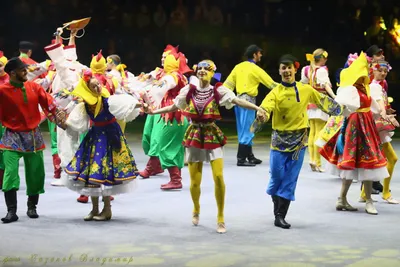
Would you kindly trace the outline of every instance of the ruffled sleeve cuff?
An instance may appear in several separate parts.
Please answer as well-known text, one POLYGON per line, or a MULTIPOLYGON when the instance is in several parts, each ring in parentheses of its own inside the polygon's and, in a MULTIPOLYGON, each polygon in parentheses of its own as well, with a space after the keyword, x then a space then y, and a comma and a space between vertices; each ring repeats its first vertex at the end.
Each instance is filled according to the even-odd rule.
POLYGON ((141 112, 140 108, 136 108, 136 106, 139 102, 136 98, 130 95, 126 94, 121 94, 123 95, 113 95, 108 98, 108 102, 109 108, 110 113, 115 116, 116 119, 119 120, 127 122, 133 121, 140 113, 141 112))
POLYGON ((219 86, 217 89, 218 94, 219 92, 220 98, 219 105, 222 106, 223 106, 227 109, 230 109, 234 107, 236 105, 232 103, 233 100, 237 98, 233 91, 223 86, 219 86))

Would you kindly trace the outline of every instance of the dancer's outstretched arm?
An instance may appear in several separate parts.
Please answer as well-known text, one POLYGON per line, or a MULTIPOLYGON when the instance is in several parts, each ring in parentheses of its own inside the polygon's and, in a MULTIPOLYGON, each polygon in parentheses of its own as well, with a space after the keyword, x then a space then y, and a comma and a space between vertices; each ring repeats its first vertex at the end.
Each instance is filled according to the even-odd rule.
POLYGON ((174 104, 172 105, 155 110, 147 110, 146 113, 151 114, 162 114, 167 113, 174 112, 180 109, 174 104))

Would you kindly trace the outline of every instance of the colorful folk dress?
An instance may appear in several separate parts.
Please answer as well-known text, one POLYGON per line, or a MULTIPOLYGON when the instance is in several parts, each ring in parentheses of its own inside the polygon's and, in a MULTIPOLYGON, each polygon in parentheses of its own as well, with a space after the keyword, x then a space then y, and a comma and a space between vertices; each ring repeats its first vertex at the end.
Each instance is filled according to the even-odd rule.
POLYGON ((236 96, 232 91, 219 85, 213 86, 210 85, 205 88, 201 88, 192 84, 189 84, 181 90, 181 92, 174 101, 175 105, 182 110, 182 114, 188 118, 191 122, 184 135, 183 144, 186 148, 188 153, 188 162, 208 162, 223 157, 222 147, 226 144, 227 138, 216 124, 216 121, 221 119, 219 107, 224 106, 228 108, 233 108, 232 101, 236 96))
POLYGON ((339 96, 338 90, 338 101, 349 108, 353 105, 355 110, 344 120, 342 128, 332 137, 320 151, 321 155, 328 161, 328 171, 332 174, 348 180, 361 180, 378 181, 384 177, 388 176, 386 168, 386 159, 381 151, 379 134, 371 110, 372 97, 368 96, 364 88, 356 88, 351 86, 344 88, 346 92, 344 97, 339 96), (339 138, 343 138, 344 142, 343 154, 339 154, 337 144, 339 138), (359 105, 350 102, 357 97, 357 93, 359 98, 359 105), (339 100, 345 98, 344 102, 339 100))
MULTIPOLYGON (((70 189, 78 192, 82 195, 93 196, 107 196, 120 194, 130 192, 138 173, 135 160, 118 123, 116 112, 110 112, 109 100, 113 99, 113 110, 122 110, 124 105, 129 106, 129 100, 133 97, 125 95, 116 95, 109 98, 102 98, 102 106, 99 114, 95 117, 95 106, 90 106, 83 103, 78 104, 71 113, 66 124, 77 132, 84 132, 84 127, 78 127, 83 124, 88 125, 90 120, 91 127, 87 133, 73 159, 67 166, 65 170, 68 175, 66 186, 70 189), (118 97, 118 101, 114 100, 118 97)), ((135 117, 140 113, 137 110, 135 117)))

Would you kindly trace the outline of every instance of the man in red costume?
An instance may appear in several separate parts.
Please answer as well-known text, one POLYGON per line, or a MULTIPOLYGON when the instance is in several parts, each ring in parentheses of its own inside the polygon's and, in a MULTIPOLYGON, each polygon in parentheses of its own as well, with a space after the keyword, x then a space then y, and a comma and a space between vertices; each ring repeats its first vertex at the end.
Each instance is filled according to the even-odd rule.
POLYGON ((41 113, 39 109, 39 105, 47 115, 49 119, 61 127, 65 126, 65 113, 59 112, 54 104, 53 98, 38 84, 27 79, 27 65, 18 58, 12 58, 6 63, 5 70, 10 77, 9 82, 0 86, 0 120, 6 128, 0 142, 0 148, 3 152, 3 156, 5 167, 3 185, 2 189, 4 192, 8 213, 5 217, 1 219, 4 223, 10 223, 18 220, 17 212, 17 192, 20 186, 20 179, 18 173, 20 158, 24 158, 26 178, 26 184, 28 199, 27 205, 28 207, 27 215, 31 218, 38 218, 39 216, 36 211, 36 206, 39 200, 39 195, 44 193, 45 172, 44 167, 43 151, 45 148, 45 144, 39 128, 41 120, 41 113))
MULTIPOLYGON (((5 66, 7 63, 8 59, 4 56, 3 51, 0 51, 0 85, 2 85, 8 82, 9 80, 9 76, 4 70, 5 66)), ((0 191, 2 188, 3 179, 4 171, 4 164, 2 151, 0 151, 0 191)), ((3 134, 3 127, 0 120, 0 140, 3 134)))

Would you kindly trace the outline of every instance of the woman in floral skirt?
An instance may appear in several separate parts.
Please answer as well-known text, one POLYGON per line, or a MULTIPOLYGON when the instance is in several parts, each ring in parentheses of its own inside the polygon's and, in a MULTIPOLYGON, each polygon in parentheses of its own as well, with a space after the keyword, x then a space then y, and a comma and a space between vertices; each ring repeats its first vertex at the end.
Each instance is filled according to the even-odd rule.
POLYGON ((85 71, 82 79, 71 94, 78 97, 81 103, 76 106, 66 121, 68 134, 81 134, 88 130, 90 121, 92 125, 72 160, 65 169, 68 178, 65 182, 66 187, 81 194, 91 196, 92 204, 92 211, 83 219, 87 221, 93 220, 98 221, 110 220, 112 216, 110 201, 110 196, 125 193, 132 191, 138 172, 135 161, 117 120, 131 121, 139 115, 142 104, 136 99, 129 95, 118 95, 110 96, 107 90, 101 86, 90 71, 85 71), (99 196, 103 196, 104 204, 103 210, 99 213, 99 196), (127 104, 131 110, 123 109, 127 104))

